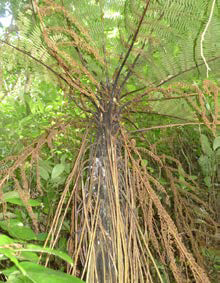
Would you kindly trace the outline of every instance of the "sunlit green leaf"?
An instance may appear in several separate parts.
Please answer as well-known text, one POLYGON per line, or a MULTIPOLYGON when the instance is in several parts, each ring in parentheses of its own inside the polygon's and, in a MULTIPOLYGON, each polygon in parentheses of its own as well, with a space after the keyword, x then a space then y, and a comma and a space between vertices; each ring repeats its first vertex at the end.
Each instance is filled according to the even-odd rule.
POLYGON ((56 165, 55 165, 54 169, 53 167, 51 178, 54 179, 60 176, 63 172, 65 168, 65 165, 63 164, 58 164, 56 165))
POLYGON ((220 136, 219 136, 215 138, 213 144, 213 150, 215 150, 220 147, 220 136))
MULTIPOLYGON (((40 283, 52 283, 56 282, 63 283, 81 283, 85 282, 73 276, 66 274, 62 272, 47 268, 37 264, 29 262, 21 262, 20 265, 26 272, 27 276, 26 277, 33 282, 40 283)), ((8 276, 13 273, 14 269, 15 268, 11 269, 5 270, 2 272, 7 276, 8 276)), ((21 278, 22 280, 26 279, 21 274, 17 274, 16 278, 21 278)), ((27 282, 25 281, 15 281, 16 283, 19 282, 27 282)))
POLYGON ((26 240, 36 240, 36 236, 32 229, 30 227, 26 226, 24 226, 22 222, 19 221, 14 219, 9 219, 11 220, 1 221, 0 223, 0 227, 4 230, 8 232, 11 236, 17 239, 26 240))
POLYGON ((9 237, 3 234, 0 234, 0 247, 6 245, 13 244, 15 241, 9 237))
MULTIPOLYGON (((24 205, 23 201, 19 198, 7 198, 6 202, 22 206, 24 206, 24 205)), ((41 206, 41 202, 35 199, 31 199, 28 201, 29 205, 34 207, 37 206, 41 206)))

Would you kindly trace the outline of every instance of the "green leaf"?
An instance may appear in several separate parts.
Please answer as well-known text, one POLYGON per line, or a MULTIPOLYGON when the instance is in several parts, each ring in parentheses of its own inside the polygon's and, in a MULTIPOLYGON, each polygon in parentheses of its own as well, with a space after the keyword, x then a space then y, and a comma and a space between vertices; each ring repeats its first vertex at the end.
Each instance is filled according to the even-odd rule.
POLYGON ((213 149, 214 151, 218 148, 220 147, 220 136, 216 137, 213 143, 213 149))
MULTIPOLYGON (((24 206, 23 201, 21 200, 17 191, 9 191, 11 192, 7 192, 3 194, 3 200, 6 202, 19 205, 24 206)), ((30 206, 41 206, 41 201, 39 201, 35 199, 30 199, 28 202, 30 206)), ((1 204, 1 200, 0 202, 1 204)))
POLYGON ((143 167, 146 167, 148 163, 148 160, 142 159, 141 164, 143 167))
POLYGON ((55 166, 52 171, 52 174, 51 178, 54 179, 60 176, 63 172, 65 168, 64 164, 59 164, 55 165, 55 166))
POLYGON ((11 274, 8 278, 7 283, 33 283, 33 281, 26 276, 22 275, 19 273, 14 273, 16 274, 11 274))
POLYGON ((220 148, 217 148, 216 152, 215 150, 215 155, 217 163, 217 165, 220 165, 220 148))
POLYGON ((64 164, 67 156, 68 155, 64 154, 61 156, 61 164, 64 164))
POLYGON ((19 221, 14 219, 10 219, 10 220, 0 222, 0 227, 4 230, 8 232, 12 237, 23 240, 36 240, 36 236, 32 229, 29 227, 25 226, 19 221))
POLYGON ((185 182, 184 173, 184 168, 183 170, 182 166, 178 166, 179 180, 183 182, 184 180, 185 182))
POLYGON ((205 176, 209 176, 211 173, 211 163, 210 158, 206 155, 201 155, 198 161, 200 166, 201 166, 202 171, 205 176))
POLYGON ((204 181, 207 187, 210 188, 211 186, 211 178, 208 176, 207 175, 204 179, 204 181))
POLYGON ((0 247, 6 245, 13 244, 15 241, 9 237, 3 234, 0 234, 0 247))
POLYGON ((43 167, 49 174, 52 170, 52 162, 49 160, 40 160, 39 165, 40 163, 40 167, 43 167))
POLYGON ((206 154, 207 156, 211 156, 213 152, 207 136, 203 134, 201 136, 201 141, 202 149, 205 155, 206 154))
POLYGON ((37 236, 37 240, 39 241, 43 241, 43 243, 46 239, 48 235, 48 233, 40 233, 35 236, 37 236))
MULTIPOLYGON (((6 202, 22 206, 24 206, 24 205, 23 201, 19 198, 8 198, 6 202)), ((30 206, 34 207, 39 206, 41 206, 41 202, 37 200, 33 200, 31 198, 28 202, 30 206)))
POLYGON ((21 260, 24 260, 33 262, 37 263, 39 259, 38 255, 37 254, 33 252, 29 252, 28 250, 28 252, 24 251, 25 252, 21 252, 18 256, 20 261, 21 260))
POLYGON ((30 244, 28 245, 24 248, 17 250, 20 251, 25 251, 38 252, 42 252, 50 254, 52 254, 59 257, 70 264, 71 265, 73 265, 73 261, 71 257, 70 257, 65 253, 61 251, 57 251, 50 248, 47 248, 35 245, 30 244))
MULTIPOLYGON (((27 276, 25 277, 30 279, 28 280, 30 281, 23 281, 26 278, 19 273, 17 277, 23 280, 21 281, 10 281, 18 283, 27 282, 46 283, 52 283, 56 282, 63 283, 81 283, 85 282, 73 276, 66 274, 62 272, 53 270, 54 269, 47 268, 37 264, 29 262, 21 262, 20 265, 25 271, 27 276)), ((4 270, 3 273, 6 276, 10 276, 8 275, 13 274, 14 268, 9 268, 11 269, 4 270)))
POLYGON ((19 195, 17 191, 10 191, 3 194, 3 199, 6 203, 8 199, 15 198, 19 198, 19 195))
POLYGON ((26 271, 23 268, 18 261, 16 257, 13 253, 13 251, 12 251, 8 248, 0 248, 0 253, 4 254, 7 257, 12 261, 21 272, 24 275, 26 275, 26 271))
POLYGON ((49 175, 48 171, 44 168, 40 166, 40 175, 43 179, 47 181, 49 177, 49 175))

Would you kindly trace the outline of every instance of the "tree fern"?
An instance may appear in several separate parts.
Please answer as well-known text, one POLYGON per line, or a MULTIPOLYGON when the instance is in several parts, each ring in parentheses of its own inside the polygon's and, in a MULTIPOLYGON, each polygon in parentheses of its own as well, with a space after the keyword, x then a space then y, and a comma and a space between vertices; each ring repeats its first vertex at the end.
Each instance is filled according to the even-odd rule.
MULTIPOLYGON (((21 14, 18 21, 19 29, 18 35, 1 41, 38 63, 50 72, 68 97, 68 115, 60 118, 45 133, 24 149, 18 156, 3 160, 1 165, 8 167, 0 171, 2 177, 0 188, 10 179, 15 185, 25 205, 36 231, 38 231, 37 219, 28 203, 29 193, 24 193, 17 179, 18 175, 23 188, 27 190, 27 174, 24 168, 25 161, 31 159, 30 166, 35 171, 37 191, 43 193, 41 186, 42 179, 39 163, 46 145, 52 150, 52 141, 57 134, 65 134, 70 126, 83 129, 82 141, 72 169, 67 178, 45 243, 52 248, 57 244, 64 221, 71 209, 69 252, 75 261, 73 266, 68 268, 68 273, 78 274, 88 282, 164 282, 165 273, 168 281, 185 282, 190 280, 197 282, 210 282, 207 274, 203 267, 204 260, 199 250, 199 234, 193 234, 191 230, 198 226, 191 220, 199 217, 195 210, 201 206, 209 212, 209 206, 198 197, 201 191, 193 178, 183 170, 181 163, 176 158, 157 152, 155 144, 146 145, 148 141, 144 133, 152 129, 168 128, 190 125, 205 125, 214 137, 218 123, 218 87, 205 82, 203 86, 183 84, 173 84, 160 88, 165 83, 185 78, 189 72, 194 72, 195 81, 199 73, 201 79, 206 73, 201 55, 200 38, 209 17, 210 1, 206 0, 163 1, 123 0, 119 1, 95 0, 58 1, 44 0, 39 2, 34 0, 34 8, 32 12, 36 19, 33 24, 30 18, 21 14), (213 107, 208 109, 205 92, 209 92, 213 107), (83 117, 76 113, 76 109, 85 113, 83 117), (161 117, 159 126, 154 117, 161 117), (75 114, 69 112, 69 106, 75 114)), ((205 39, 204 53, 214 75, 218 73, 219 43, 215 43, 220 29, 216 8, 205 39)), ((209 216, 200 223, 198 230, 205 231, 207 223, 213 223, 213 233, 216 223, 209 216)))

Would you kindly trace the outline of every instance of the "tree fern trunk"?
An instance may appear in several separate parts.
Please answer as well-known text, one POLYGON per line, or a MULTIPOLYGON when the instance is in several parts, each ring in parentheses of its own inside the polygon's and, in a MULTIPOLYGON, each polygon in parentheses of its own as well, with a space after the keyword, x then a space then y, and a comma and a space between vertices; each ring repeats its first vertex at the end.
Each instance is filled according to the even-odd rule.
POLYGON ((104 130, 99 138, 96 159, 95 157, 94 172, 94 176, 96 179, 96 184, 93 185, 92 190, 96 193, 99 198, 99 221, 100 225, 98 225, 96 233, 95 241, 96 259, 97 275, 98 279, 97 282, 109 282, 110 277, 111 273, 111 261, 110 256, 112 252, 111 241, 110 235, 112 229, 111 225, 110 208, 110 204, 107 181, 108 176, 110 172, 107 172, 107 166, 108 162, 107 149, 108 144, 106 135, 104 130))
POLYGON ((95 267, 91 275, 90 274, 86 282, 110 282, 117 282, 116 278, 117 260, 116 248, 114 245, 115 242, 113 238, 117 238, 115 234, 115 222, 117 222, 116 215, 116 201, 115 192, 119 189, 114 186, 116 185, 115 178, 115 173, 118 169, 118 162, 116 152, 118 150, 119 144, 115 136, 115 126, 117 125, 110 122, 110 113, 106 112, 103 118, 101 125, 99 125, 95 145, 92 150, 90 173, 90 185, 89 187, 91 191, 93 200, 98 202, 97 225, 95 231, 94 245, 95 261, 95 267))

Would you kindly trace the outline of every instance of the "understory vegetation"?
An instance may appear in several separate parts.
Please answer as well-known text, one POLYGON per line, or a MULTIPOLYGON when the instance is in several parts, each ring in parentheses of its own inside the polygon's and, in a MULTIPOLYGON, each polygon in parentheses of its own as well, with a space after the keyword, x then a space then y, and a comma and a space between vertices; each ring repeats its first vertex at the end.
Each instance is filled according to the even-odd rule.
POLYGON ((38 0, 2 0, 0 4, 0 19, 11 19, 8 26, 0 24, 0 262, 0 282, 19 283, 82 282, 95 283, 172 283, 177 282, 216 283, 220 281, 220 70, 220 1, 198 0, 38 0))

